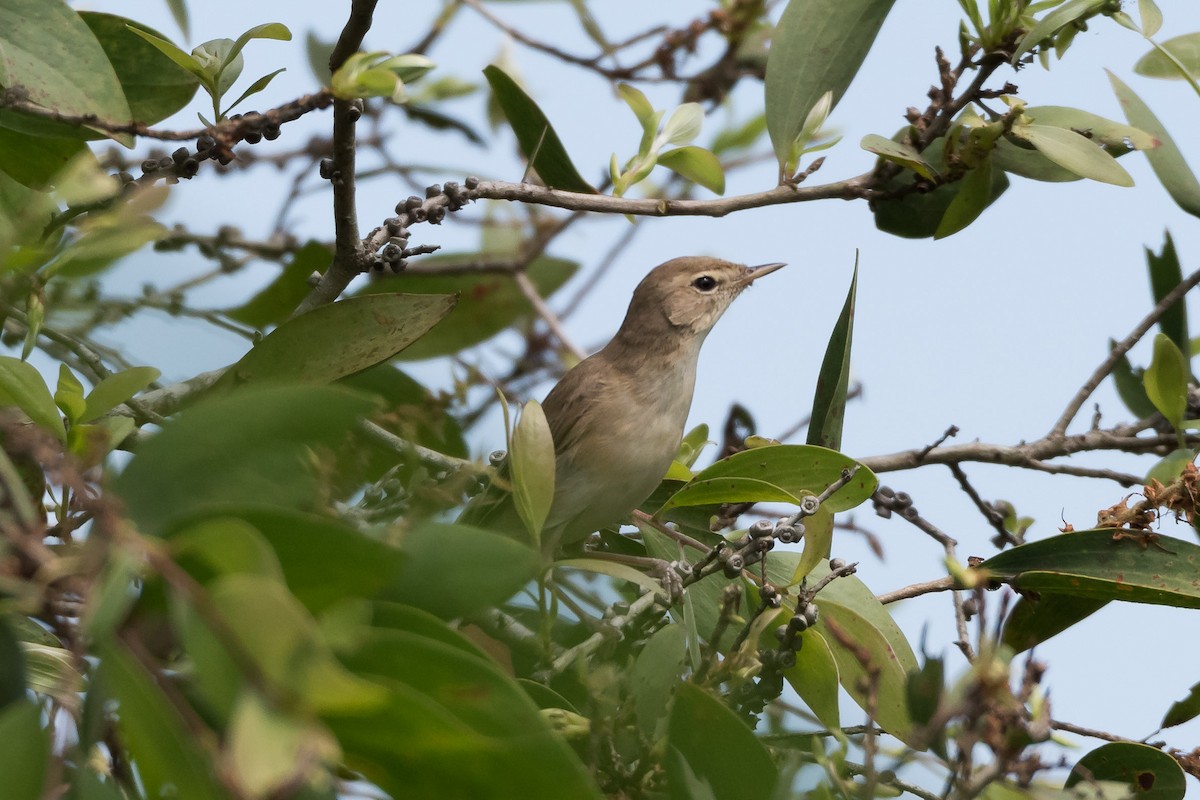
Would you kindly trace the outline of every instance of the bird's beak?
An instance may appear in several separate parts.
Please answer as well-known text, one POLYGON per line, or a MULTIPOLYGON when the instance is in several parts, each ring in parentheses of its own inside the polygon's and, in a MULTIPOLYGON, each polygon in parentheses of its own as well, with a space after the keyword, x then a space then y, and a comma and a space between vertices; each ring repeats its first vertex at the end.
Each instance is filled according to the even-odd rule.
POLYGON ((783 262, 776 262, 766 264, 748 267, 746 272, 740 282, 744 285, 748 285, 760 278, 776 271, 787 265, 783 262))

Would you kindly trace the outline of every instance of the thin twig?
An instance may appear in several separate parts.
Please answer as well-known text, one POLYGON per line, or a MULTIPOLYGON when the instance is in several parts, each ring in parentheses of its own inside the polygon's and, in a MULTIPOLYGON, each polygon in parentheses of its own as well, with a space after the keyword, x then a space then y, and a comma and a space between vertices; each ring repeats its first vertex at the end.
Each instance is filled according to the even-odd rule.
POLYGON ((545 302, 525 271, 518 271, 513 276, 515 282, 522 293, 532 306, 538 315, 547 325, 564 348, 577 360, 583 360, 588 355, 575 344, 566 333, 561 322, 545 302))

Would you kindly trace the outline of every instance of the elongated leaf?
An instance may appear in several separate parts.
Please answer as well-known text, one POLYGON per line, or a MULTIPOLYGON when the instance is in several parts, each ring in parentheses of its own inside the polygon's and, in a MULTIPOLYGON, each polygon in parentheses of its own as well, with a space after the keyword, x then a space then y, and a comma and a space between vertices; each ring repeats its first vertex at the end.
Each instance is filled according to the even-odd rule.
MULTIPOLYGON (((1161 253, 1156 254, 1147 247, 1146 254, 1153 297, 1156 304, 1167 294, 1183 281, 1182 271, 1174 243, 1169 230, 1166 234, 1161 253)), ((1160 330, 1172 340, 1183 354, 1190 353, 1190 339, 1188 330, 1187 309, 1182 297, 1177 302, 1167 309, 1161 316, 1158 323, 1160 330)))
POLYGON ((61 441, 66 442, 65 427, 54 400, 44 380, 34 367, 16 358, 0 355, 0 406, 17 406, 38 426, 58 437, 61 441))
POLYGON ((151 676, 128 652, 113 643, 102 643, 97 647, 104 684, 116 702, 117 726, 150 796, 159 797, 166 793, 183 800, 216 800, 227 797, 209 768, 208 760, 199 748, 197 740, 189 734, 180 718, 151 676))
POLYGON ((1083 177, 1110 184, 1127 187, 1133 185, 1133 180, 1111 155, 1087 138, 1069 129, 1032 124, 1014 126, 1012 130, 1013 135, 1030 143, 1051 161, 1083 177))
MULTIPOLYGON (((1139 370, 1135 372, 1126 356, 1122 355, 1115 364, 1112 375, 1118 394, 1125 405, 1137 418, 1142 419, 1157 411, 1147 395, 1143 381, 1144 370, 1139 370)), ((1116 346, 1115 340, 1110 340, 1109 346, 1110 350, 1116 346)))
POLYGON ((39 800, 42 794, 47 759, 50 754, 50 740, 48 732, 42 728, 39 707, 29 700, 23 698, 0 708, 0 741, 5 742, 5 747, 0 749, 0 779, 3 783, 5 797, 11 800, 39 800))
POLYGON ((543 112, 515 81, 498 66, 491 65, 484 69, 484 74, 492 88, 493 93, 515 134, 523 152, 546 185, 553 188, 582 193, 596 193, 595 189, 580 176, 561 141, 543 112))
MULTIPOLYGON (((717 698, 692 683, 683 683, 679 688, 669 721, 668 744, 681 756, 692 776, 708 787, 714 800, 737 800, 747 798, 766 798, 772 796, 778 774, 777 768, 765 747, 732 711, 717 698)), ((671 758, 667 763, 667 772, 673 786, 685 786, 689 777, 677 760, 671 758)))
POLYGON ((1174 201, 1186 212, 1195 216, 1200 216, 1200 183, 1185 161, 1182 154, 1161 123, 1145 103, 1125 84, 1109 71, 1109 80, 1129 122, 1154 137, 1159 142, 1159 146, 1145 153, 1156 175, 1174 201))
POLYGON ((1187 697, 1172 704, 1165 715, 1161 724, 1162 729, 1178 725, 1200 716, 1200 683, 1193 685, 1187 697))
POLYGON ((821 632, 815 629, 810 629, 801 634, 803 645, 796 653, 796 665, 784 673, 784 677, 822 724, 831 729, 839 728, 841 724, 839 702, 839 675, 837 665, 830 648, 821 632))
POLYGON ((1167 335, 1161 333, 1156 335, 1152 360, 1143 377, 1144 384, 1148 398, 1170 423, 1177 428, 1181 427, 1187 407, 1187 383, 1189 376, 1187 361, 1180 350, 1167 335))
POLYGON ((1006 137, 998 138, 990 159, 996 167, 1009 173, 1034 180, 1049 182, 1072 182, 1081 180, 1080 176, 1065 169, 1047 158, 1034 148, 1017 144, 1006 137))
POLYGON ((58 384, 54 396, 55 403, 67 418, 72 422, 77 421, 84 410, 83 386, 66 364, 60 364, 58 384))
POLYGON ((86 152, 88 148, 80 138, 54 138, 43 136, 36 136, 5 128, 0 126, 0 171, 5 173, 21 184, 33 189, 46 189, 57 175, 76 157, 86 152))
POLYGON ((165 533, 179 520, 223 508, 251 506, 309 509, 318 488, 309 447, 341 441, 357 420, 375 407, 369 398, 332 387, 252 387, 229 395, 206 400, 186 410, 143 445, 112 486, 122 496, 128 512, 144 533, 165 533))
MULTIPOLYGON (((1159 45, 1169 52, 1193 75, 1200 76, 1200 32, 1173 37, 1159 45)), ((1156 47, 1147 53, 1134 65, 1134 71, 1148 77, 1166 79, 1184 79, 1173 62, 1156 47)))
POLYGON ((725 176, 719 160, 711 151, 697 146, 687 146, 660 153, 658 157, 658 163, 663 166, 717 194, 723 194, 725 189, 725 176))
POLYGON ((840 100, 860 68, 895 0, 791 0, 780 17, 768 55, 765 79, 765 105, 767 126, 777 158, 782 165, 789 159, 793 143, 801 132, 809 112, 825 92, 831 91, 834 106, 840 100))
POLYGON ((1024 597, 1020 598, 1005 621, 1002 636, 1003 643, 1018 653, 1026 651, 1060 633, 1104 607, 1110 600, 1049 593, 1042 593, 1035 599, 1024 597))
POLYGON ((513 433, 510 456, 513 482, 513 495, 517 510, 534 543, 540 543, 542 530, 554 498, 555 486, 555 446, 545 414, 537 401, 531 399, 525 405, 513 433))
MULTIPOLYGON (((403 291, 410 293, 459 294, 459 303, 440 323, 399 355, 400 360, 418 360, 454 353, 484 341, 533 313, 532 307, 510 275, 466 270, 456 273, 456 267, 497 260, 503 256, 486 253, 460 253, 425 257, 421 263, 431 269, 446 268, 448 275, 407 273, 377 280, 364 289, 364 293, 403 291)), ((526 273, 542 297, 548 297, 574 275, 579 263, 544 256, 532 261, 526 273)))
POLYGON ((82 11, 80 15, 99 42, 114 69, 128 103, 133 119, 149 125, 163 120, 185 107, 195 94, 199 86, 198 79, 161 52, 158 48, 132 31, 130 27, 142 29, 165 40, 162 34, 139 23, 117 15, 82 11))
POLYGON ((663 732, 659 729, 667 720, 667 709, 685 663, 686 649, 685 632, 682 625, 670 624, 651 635, 635 661, 629 675, 630 688, 639 729, 648 740, 656 740, 663 732))
POLYGON ((375 294, 348 298, 339 302, 319 307, 284 323, 260 342, 222 376, 217 387, 230 388, 248 383, 269 381, 318 384, 329 383, 387 360, 421 337, 450 312, 457 300, 450 295, 375 294))
POLYGON ((1025 116, 1037 124, 1060 128, 1067 128, 1086 135, 1095 142, 1114 148, 1149 150, 1157 146, 1158 142, 1155 137, 1139 128, 1117 122, 1079 109, 1060 106, 1029 106, 1024 109, 1025 116))
POLYGON ((876 134, 868 134, 861 140, 860 145, 863 149, 873 153, 888 161, 899 164, 904 167, 913 171, 927 179, 932 179, 937 175, 936 171, 914 147, 876 134))
MULTIPOLYGON (((804 494, 819 494, 840 478, 843 470, 853 468, 857 462, 833 450, 811 445, 775 445, 743 451, 716 462, 701 472, 666 501, 661 510, 693 504, 702 497, 704 503, 739 502, 746 491, 760 491, 764 493, 781 490, 782 494, 771 499, 787 501, 788 497, 798 498, 804 494), (726 488, 722 488, 722 480, 726 481, 726 488)), ((855 507, 868 498, 877 486, 877 479, 871 471, 861 466, 853 479, 827 500, 824 506, 834 512, 855 507)))
POLYGON ((1126 784, 1133 795, 1141 800, 1182 800, 1186 790, 1185 774, 1176 760, 1160 749, 1139 743, 1122 742, 1105 744, 1086 754, 1073 768, 1065 783, 1064 789, 1094 781, 1114 781, 1126 784))
POLYGON ((1017 64, 1021 57, 1044 40, 1052 36, 1066 25, 1084 16, 1097 7, 1103 4, 1102 0, 1070 0, 1055 8, 1039 20, 1035 24, 1022 39, 1010 60, 1013 65, 1017 64))
POLYGON ((133 367, 108 376, 100 381, 87 396, 85 406, 79 420, 84 423, 94 421, 133 397, 160 377, 160 371, 152 367, 133 367))
POLYGON ((856 251, 855 266, 847 296, 827 346, 817 381, 808 431, 808 445, 818 445, 835 450, 840 448, 847 393, 848 389, 858 269, 858 256, 856 251))
POLYGON ((31 102, 62 113, 80 116, 92 114, 104 120, 121 123, 130 121, 130 108, 116 73, 96 38, 77 13, 62 0, 1 0, 0 5, 0 72, 5 86, 21 85, 31 102))
POLYGON ((985 158, 962 178, 960 190, 950 202, 934 236, 935 239, 945 238, 966 228, 980 215, 990 202, 992 179, 992 162, 990 158, 985 158))
POLYGON ((980 568, 996 578, 1007 580, 1018 589, 1100 599, 1159 604, 1200 609, 1200 587, 1196 583, 1196 570, 1200 560, 1200 545, 1160 535, 1152 541, 1141 541, 1142 533, 1098 529, 1065 534, 1013 548, 984 561, 980 568))

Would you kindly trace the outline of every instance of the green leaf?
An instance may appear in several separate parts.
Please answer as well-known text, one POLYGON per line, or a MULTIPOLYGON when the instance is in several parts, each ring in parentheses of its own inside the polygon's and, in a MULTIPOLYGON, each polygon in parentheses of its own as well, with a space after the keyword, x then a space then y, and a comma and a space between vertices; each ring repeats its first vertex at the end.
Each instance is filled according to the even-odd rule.
POLYGON ((131 120, 130 108, 117 75, 100 44, 79 15, 62 0, 0 0, 0 72, 5 86, 21 86, 31 102, 64 114, 79 116, 93 114, 103 120, 120 123, 131 120))
MULTIPOLYGON (((1126 356, 1122 355, 1115 364, 1112 374, 1117 391, 1122 401, 1137 418, 1142 419, 1156 412, 1156 408, 1147 396, 1143 380, 1144 370, 1134 370, 1126 356)), ((1117 345, 1113 339, 1109 343, 1110 352, 1117 345)))
MULTIPOLYGON (((1173 56, 1194 76, 1200 76, 1200 32, 1174 37, 1158 45, 1173 56)), ((1184 79, 1178 69, 1168 56, 1155 47, 1142 57, 1134 66, 1134 71, 1144 76, 1163 79, 1184 79)))
POLYGON ((719 155, 731 151, 744 150, 754 145, 766 128, 766 118, 764 113, 752 117, 742 125, 725 129, 719 132, 714 138, 710 146, 713 153, 719 155))
POLYGON ((868 134, 860 141, 860 147, 879 156, 885 160, 898 164, 915 172, 925 178, 931 180, 937 175, 936 171, 915 148, 910 145, 892 140, 876 134, 868 134))
POLYGON ((1103 0, 1067 0, 1069 1, 1055 8, 1039 20, 1035 24, 1022 39, 1010 59, 1010 63, 1016 65, 1022 56, 1033 48, 1052 36, 1065 26, 1090 13, 1103 4, 1103 0))
MULTIPOLYGON (((1176 480, 1187 466, 1195 461, 1197 452, 1189 448, 1177 448, 1169 453, 1154 464, 1148 471, 1145 478, 1146 483, 1156 480, 1166 485, 1176 480)), ((1188 427, 1186 421, 1182 427, 1188 427)))
MULTIPOLYGON (((459 294, 459 302, 450 314, 424 336, 401 353, 400 360, 420 360, 455 353, 486 340, 534 312, 531 306, 510 275, 468 271, 455 274, 454 268, 495 259, 489 253, 462 253, 422 257, 422 264, 431 270, 446 269, 450 275, 406 273, 377 280, 364 289, 364 293, 395 291, 424 294, 459 294)), ((525 272, 542 297, 548 297, 575 274, 579 263, 545 256, 535 259, 525 272)))
POLYGON ((550 730, 526 692, 496 664, 446 626, 432 632, 376 628, 361 648, 343 658, 349 669, 371 677, 390 691, 387 705, 366 713, 325 717, 344 751, 344 762, 394 797, 507 797, 540 800, 578 799, 601 800, 589 773, 565 741, 550 730))
POLYGON ((817 379, 807 439, 809 445, 818 445, 835 450, 840 449, 849 379, 858 269, 858 252, 850 286, 843 306, 830 337, 817 379))
POLYGON ((445 619, 465 617, 494 606, 510 598, 534 577, 539 560, 535 550, 511 538, 466 525, 426 522, 407 532, 401 545, 407 559, 402 569, 382 594, 384 598, 422 609, 445 619))
POLYGON ((65 427, 54 400, 45 382, 38 371, 27 363, 9 356, 0 356, 0 407, 9 406, 17 406, 38 426, 53 434, 62 442, 66 441, 65 427))
POLYGON ((1187 697, 1172 704, 1165 715, 1160 726, 1162 728, 1172 727, 1183 723, 1200 716, 1200 683, 1193 685, 1187 697))
MULTIPOLYGON (((685 682, 679 687, 670 717, 667 742, 680 755, 694 777, 707 786, 715 800, 735 800, 772 797, 779 771, 765 747, 745 724, 720 700, 693 683, 685 682)), ((677 760, 667 759, 667 775, 671 785, 682 786, 688 777, 677 760)))
POLYGON ((696 146, 686 146, 660 153, 657 159, 657 163, 675 172, 685 178, 701 185, 717 194, 723 194, 725 189, 725 176, 719 159, 709 150, 696 146))
POLYGON ((173 523, 193 515, 249 505, 301 509, 308 508, 319 491, 309 447, 339 442, 360 417, 372 410, 372 401, 339 388, 312 386, 251 388, 226 396, 201 401, 167 424, 159 434, 144 443, 112 486, 123 499, 128 513, 144 533, 163 533, 173 523))
POLYGON ((1182 800, 1186 790, 1185 774, 1176 760, 1160 749, 1139 743, 1121 742, 1102 745, 1083 756, 1072 769, 1064 785, 1065 789, 1095 781, 1115 781, 1127 784, 1137 800, 1182 800))
POLYGON ((666 732, 661 729, 667 719, 667 710, 685 664, 686 650, 685 634, 683 626, 676 624, 668 624, 651 635, 638 655, 629 673, 630 693, 632 697, 638 727, 647 740, 654 741, 666 732))
POLYGON ((1009 615, 1005 620, 1001 640, 1016 653, 1027 651, 1076 624, 1107 605, 1111 600, 1050 593, 1041 593, 1035 600, 1028 596, 1019 598, 1009 615))
POLYGON ((76 157, 86 153, 91 156, 84 142, 77 138, 54 138, 27 134, 0 126, 0 171, 5 173, 21 184, 33 189, 43 190, 49 188, 54 178, 76 157))
POLYGON ((805 518, 803 522, 804 527, 803 548, 799 562, 787 585, 794 585, 802 580, 824 559, 829 559, 833 535, 833 515, 828 508, 822 507, 815 514, 805 518))
POLYGON ((117 728, 135 763, 148 796, 161 797, 168 794, 180 800, 220 800, 228 797, 210 770, 208 759, 151 676, 128 652, 115 643, 99 642, 96 647, 104 686, 116 702, 117 728))
POLYGON ((580 176, 558 136, 539 107, 509 75, 496 65, 490 65, 482 71, 492 88, 493 93, 515 134, 522 151, 545 184, 552 188, 582 193, 596 193, 595 189, 580 176))
POLYGON ((306 280, 315 272, 324 272, 332 261, 332 253, 328 246, 315 240, 309 240, 297 250, 275 279, 246 302, 224 312, 225 316, 248 325, 261 329, 282 323, 311 290, 306 280))
POLYGON ((1029 106, 1024 108, 1024 117, 1040 125, 1073 130, 1100 144, 1123 151, 1130 149, 1139 150, 1150 150, 1158 146, 1157 139, 1145 131, 1133 126, 1120 123, 1079 109, 1060 106, 1029 106))
MULTIPOLYGON (((1161 253, 1156 254, 1146 247, 1146 255, 1153 297, 1156 304, 1180 284, 1183 279, 1181 267, 1172 237, 1168 230, 1161 253)), ((1186 305, 1181 298, 1161 315, 1158 323, 1160 330, 1172 340, 1182 353, 1189 353, 1190 347, 1186 305)))
POLYGON ((1187 383, 1190 374, 1187 361, 1182 352, 1166 334, 1160 333, 1155 336, 1152 360, 1143 377, 1143 381, 1148 398, 1170 423, 1177 428, 1181 427, 1187 408, 1187 383))
POLYGON ((1022 146, 1006 137, 1001 137, 996 141, 990 159, 996 167, 1006 172, 1033 180, 1048 182, 1072 182, 1081 180, 1080 176, 1063 168, 1043 155, 1031 146, 1022 146))
POLYGON ((166 1, 176 25, 179 27, 185 38, 190 37, 190 25, 186 0, 166 0, 166 1))
POLYGON ((247 797, 268 797, 290 792, 297 797, 305 797, 305 792, 295 792, 295 786, 304 784, 306 773, 312 773, 311 761, 320 758, 338 758, 338 748, 330 733, 318 723, 291 713, 285 713, 269 704, 257 691, 247 690, 242 692, 233 711, 227 734, 226 750, 228 775, 247 797))
POLYGON ((156 380, 161 374, 158 369, 151 367, 133 367, 106 377, 99 382, 87 396, 85 408, 80 416, 79 422, 92 422, 129 400, 156 380))
MULTIPOLYGON (((843 470, 852 468, 857 462, 835 451, 811 445, 774 445, 739 452, 712 464, 668 499, 658 513, 678 506, 757 500, 762 499, 784 501, 807 494, 819 494, 840 478, 843 470)), ((860 467, 854 478, 826 501, 825 507, 834 512, 855 507, 871 496, 878 482, 874 474, 865 467, 860 467)))
POLYGON ((664 125, 660 137, 664 144, 687 145, 699 135, 703 123, 704 115, 702 106, 698 103, 691 102, 676 107, 664 125))
POLYGON ((9 620, 24 619, 29 618, 12 615, 7 617, 0 617, 0 711, 25 698, 29 685, 27 679, 27 664, 21 645, 9 620))
POLYGON ((449 295, 373 294, 347 298, 338 302, 318 307, 282 324, 255 346, 222 376, 216 387, 230 388, 248 383, 269 381, 320 384, 328 383, 388 360, 422 336, 449 313, 457 300, 449 295))
POLYGON ((1163 19, 1161 11, 1153 0, 1138 0, 1139 15, 1141 19, 1143 35, 1148 38, 1154 36, 1161 27, 1163 19))
POLYGON ((244 100, 252 96, 265 90, 272 80, 278 75, 287 69, 285 68, 280 68, 261 77, 252 83, 238 98, 228 105, 227 111, 238 105, 244 100))
POLYGON ((162 121, 185 107, 195 94, 200 82, 195 76, 179 66, 152 44, 131 30, 140 28, 153 35, 165 40, 160 33, 137 22, 116 15, 82 11, 80 16, 95 36, 106 53, 124 92, 133 119, 149 125, 162 121))
POLYGON ((252 27, 239 36, 226 51, 221 53, 220 67, 216 73, 217 81, 223 95, 241 72, 241 52, 252 39, 267 39, 285 41, 290 41, 292 37, 290 30, 281 23, 267 23, 252 27), (226 73, 230 71, 234 73, 231 78, 226 73), (230 70, 236 62, 236 70, 230 70))
POLYGON ((50 749, 50 735, 41 725, 41 713, 39 707, 29 700, 22 699, 0 708, 0 740, 6 744, 0 751, 0 785, 4 785, 4 793, 7 800, 37 800, 41 797, 50 749))
POLYGON ((55 403, 71 423, 78 421, 85 409, 82 384, 66 364, 60 364, 58 382, 54 397, 55 403))
POLYGON ((822 634, 813 628, 801 633, 802 645, 796 653, 796 665, 784 672, 784 677, 813 713, 821 724, 832 730, 841 727, 839 700, 839 677, 837 665, 829 646, 822 634))
POLYGON ((945 238, 966 228, 990 205, 992 180, 992 162, 990 158, 984 158, 981 162, 967 172, 961 181, 961 189, 950 202, 934 236, 935 239, 945 238))
POLYGON ((201 62, 193 55, 186 52, 164 37, 156 33, 152 33, 148 30, 130 23, 129 31, 152 46, 182 69, 196 78, 198 82, 208 85, 211 77, 201 62))
POLYGON ((789 160, 794 142, 800 134, 810 111, 825 92, 832 91, 834 105, 840 100, 857 73, 895 0, 791 0, 784 10, 776 27, 767 61, 765 80, 765 106, 768 130, 779 162, 783 164, 789 160))
POLYGON ((1144 543, 1138 539, 1144 534, 1110 529, 1098 529, 1064 534, 1013 548, 984 561, 979 567, 988 575, 1008 581, 1017 589, 1099 599, 1158 604, 1187 608, 1200 608, 1200 586, 1196 585, 1196 565, 1200 563, 1200 546, 1163 535, 1144 543), (1123 538, 1114 538, 1114 534, 1123 534, 1123 538))
POLYGON ((1174 201, 1186 212, 1195 216, 1200 216, 1200 183, 1185 161, 1182 154, 1157 117, 1131 89, 1109 71, 1109 79, 1130 123, 1154 137, 1159 143, 1157 147, 1145 153, 1156 175, 1174 201))
POLYGON ((1049 159, 1060 166, 1085 178, 1124 187, 1133 186, 1133 180, 1124 169, 1102 148, 1084 136, 1072 130, 1044 125, 1031 124, 1013 126, 1012 135, 1028 142, 1049 159))
POLYGON ((541 406, 536 400, 530 400, 525 405, 513 433, 510 452, 513 484, 513 495, 517 510, 535 544, 540 543, 542 530, 554 498, 555 484, 555 448, 549 425, 541 406))
POLYGON ((639 147, 639 154, 649 154, 657 132, 660 115, 641 91, 630 84, 620 82, 617 86, 618 93, 631 109, 643 129, 643 133, 639 147))

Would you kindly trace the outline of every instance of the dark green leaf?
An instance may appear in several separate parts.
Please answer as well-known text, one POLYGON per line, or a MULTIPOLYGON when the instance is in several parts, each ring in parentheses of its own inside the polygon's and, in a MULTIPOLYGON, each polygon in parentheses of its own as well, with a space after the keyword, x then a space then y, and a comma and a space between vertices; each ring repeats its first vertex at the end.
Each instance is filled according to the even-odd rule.
MULTIPOLYGON (((778 775, 777 767, 765 747, 736 715, 716 697, 692 683, 686 682, 679 687, 669 721, 668 744, 678 752, 695 778, 707 785, 716 800, 743 800, 747 798, 767 798, 772 796, 778 775)), ((668 759, 667 772, 673 797, 688 797, 682 788, 687 776, 680 773, 680 763, 668 759)))
POLYGON ((168 6, 175 22, 186 39, 190 35, 190 25, 186 0, 166 0, 168 6))
MULTIPOLYGON (((739 502, 764 497, 781 501, 807 493, 819 494, 840 478, 843 470, 853 468, 857 462, 835 451, 811 445, 775 445, 743 451, 716 462, 704 470, 672 496, 660 510, 666 510, 677 506, 727 502, 739 502)), ((846 510, 858 505, 871 495, 878 482, 874 474, 861 466, 851 481, 830 497, 824 505, 832 511, 846 510)))
POLYGON ((104 684, 116 702, 117 727, 150 797, 160 797, 168 793, 180 800, 220 800, 228 797, 210 770, 208 759, 151 676, 127 651, 115 644, 101 642, 96 649, 101 662, 104 684))
POLYGON ((1187 361, 1182 352, 1167 335, 1160 333, 1155 336, 1152 360, 1143 377, 1143 381, 1148 398, 1170 423, 1177 428, 1182 426, 1187 407, 1187 384, 1190 374, 1187 361))
POLYGON ((39 372, 32 366, 18 359, 7 356, 0 356, 0 407, 9 406, 17 406, 38 426, 53 434, 61 441, 66 442, 65 426, 54 399, 39 372))
POLYGON ((717 194, 723 194, 725 189, 725 175, 719 159, 709 150, 694 145, 674 149, 658 154, 657 163, 698 184, 717 194))
POLYGON ((976 219, 990 203, 992 180, 992 160, 986 157, 981 163, 970 169, 962 179, 960 190, 950 202, 934 236, 935 239, 945 238, 966 228, 976 219))
POLYGON ((436 637, 398 630, 376 629, 362 648, 343 659, 354 672, 371 676, 390 691, 389 704, 371 712, 352 715, 329 715, 325 718, 341 744, 346 765, 361 772, 393 797, 509 797, 529 800, 596 799, 601 797, 585 768, 564 740, 550 731, 526 693, 492 661, 478 654, 470 644, 451 645, 445 639, 462 637, 445 627, 436 637))
POLYGON ((1029 596, 1020 598, 1005 621, 1001 639, 1004 644, 1010 647, 1017 653, 1027 651, 1076 624, 1107 605, 1111 600, 1041 592, 1035 599, 1029 596))
POLYGON ((1165 728, 1178 725, 1200 716, 1200 683, 1193 685, 1187 697, 1172 704, 1165 715, 1160 727, 1165 728))
MULTIPOLYGON (((1135 371, 1130 364, 1127 357, 1122 355, 1115 365, 1112 374, 1117 391, 1122 401, 1137 418, 1141 419, 1155 413, 1156 409, 1147 396, 1143 382, 1144 370, 1139 369, 1135 371)), ((1109 341, 1110 352, 1117 343, 1113 340, 1109 341)))
POLYGON ((426 106, 408 102, 399 107, 409 119, 416 121, 434 130, 456 130, 464 136, 472 143, 481 146, 485 145, 485 139, 472 127, 462 120, 426 106))
MULTIPOLYGON (((1153 297, 1156 304, 1167 294, 1181 283, 1183 279, 1181 267, 1171 234, 1167 231, 1161 253, 1156 254, 1147 247, 1146 254, 1153 297)), ((1160 330, 1172 340, 1183 354, 1189 354, 1190 346, 1186 306, 1182 298, 1167 309, 1161 316, 1158 323, 1160 330)))
MULTIPOLYGON (((534 312, 510 275, 499 273, 474 272, 452 273, 455 267, 496 260, 495 255, 465 253, 424 257, 421 264, 431 269, 445 268, 451 273, 446 275, 406 273, 378 280, 366 288, 363 292, 397 291, 415 293, 459 294, 459 303, 450 314, 424 336, 400 354, 400 360, 419 360, 455 353, 486 340, 534 312)), ((545 256, 533 260, 526 273, 542 297, 547 297, 568 281, 579 267, 576 262, 545 256)))
POLYGON ((794 142, 801 131, 810 111, 825 92, 832 91, 834 105, 839 101, 858 71, 895 0, 791 0, 780 17, 768 55, 765 80, 765 103, 767 126, 777 157, 781 164, 788 160, 794 142))
POLYGON ((834 450, 840 449, 849 378, 858 268, 858 252, 850 286, 842 309, 829 339, 817 380, 811 414, 807 440, 809 445, 817 445, 834 450))
POLYGON ((396 578, 382 594, 385 598, 423 609, 446 619, 467 616, 508 599, 533 578, 538 564, 538 554, 526 545, 495 533, 463 525, 430 522, 416 527, 405 535, 402 549, 408 559, 396 578))
POLYGON ((149 125, 159 122, 184 108, 194 96, 199 85, 198 79, 167 57, 156 47, 129 29, 129 27, 140 28, 156 36, 165 39, 160 33, 140 23, 115 15, 86 11, 79 14, 96 37, 109 59, 125 94, 133 119, 149 125))
POLYGON ((5 617, 0 619, 0 711, 7 708, 13 703, 25 697, 27 687, 25 658, 19 642, 5 617))
POLYGON ((157 379, 160 375, 160 371, 152 367, 133 367, 108 376, 100 381, 87 396, 85 407, 80 417, 79 422, 90 422, 99 418, 113 409, 129 400, 157 379))
POLYGON ((1006 580, 1018 589, 1099 599, 1160 604, 1188 608, 1200 608, 1200 587, 1196 583, 1197 570, 1200 565, 1200 546, 1161 535, 1151 541, 1141 541, 1141 537, 1151 534, 1110 529, 1098 529, 1065 534, 1013 548, 984 561, 980 568, 993 577, 1006 580))
POLYGON ((665 731, 658 729, 667 719, 666 712, 685 663, 686 648, 684 627, 677 624, 669 624, 652 634, 637 657, 629 674, 630 691, 639 728, 649 741, 657 740, 665 731))
POLYGON ((0 706, 0 740, 6 744, 0 750, 0 783, 4 788, 5 800, 39 800, 42 796, 42 790, 50 749, 49 733, 41 725, 41 712, 38 706, 25 698, 5 706, 0 706))
POLYGON ((523 152, 544 183, 551 188, 583 193, 595 193, 595 189, 580 176, 556 133, 546 117, 537 105, 512 78, 498 66, 491 65, 484 69, 484 74, 492 88, 493 93, 515 134, 523 152))
POLYGON ((841 724, 839 702, 839 677, 837 665, 829 646, 822 634, 813 628, 801 634, 803 644, 796 654, 796 665, 784 673, 784 677, 822 724, 831 729, 839 728, 841 724))
POLYGON ((283 322, 312 289, 306 281, 313 272, 325 272, 333 258, 328 246, 311 239, 297 250, 275 279, 244 304, 226 311, 225 315, 232 319, 260 329, 283 322))
POLYGON ((1066 780, 1064 788, 1069 789, 1078 784, 1094 781, 1115 781, 1128 784, 1137 800, 1182 800, 1186 791, 1185 775, 1177 761, 1161 749, 1138 743, 1122 742, 1105 744, 1091 751, 1078 761, 1066 780))
MULTIPOLYGON (((1160 43, 1160 47, 1168 52, 1183 65, 1188 72, 1194 76, 1200 76, 1200 32, 1177 36, 1160 43)), ((1148 77, 1170 79, 1183 79, 1184 77, 1173 62, 1156 47, 1142 57, 1134 66, 1134 71, 1148 77)))
POLYGON ((34 136, 0 126, 0 171, 5 173, 24 186, 35 189, 46 189, 57 175, 77 156, 87 152, 87 147, 80 138, 54 138, 43 136, 34 136))
POLYGON ((372 402, 344 390, 327 387, 272 387, 250 389, 202 402, 186 410, 149 441, 145 442, 114 484, 114 489, 123 497, 127 511, 144 533, 163 533, 171 523, 196 514, 249 505, 306 509, 319 492, 308 447, 338 442, 359 418, 371 410, 372 402))
POLYGON ((283 323, 225 372, 215 388, 230 388, 248 383, 272 381, 322 384, 328 383, 388 360, 427 332, 453 308, 456 299, 447 295, 373 294, 349 298, 319 307, 283 323))
POLYGON ((117 75, 104 50, 79 15, 62 0, 0 0, 0 71, 6 86, 20 85, 30 101, 63 114, 82 116, 91 113, 104 120, 120 123, 131 120, 130 110, 117 75))
POLYGON ((1200 183, 1185 161, 1182 154, 1159 120, 1138 96, 1125 84, 1110 72, 1109 79, 1127 118, 1131 124, 1153 136, 1159 143, 1156 148, 1146 151, 1146 155, 1156 175, 1174 201, 1186 212, 1195 216, 1200 216, 1200 183))

